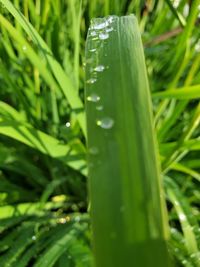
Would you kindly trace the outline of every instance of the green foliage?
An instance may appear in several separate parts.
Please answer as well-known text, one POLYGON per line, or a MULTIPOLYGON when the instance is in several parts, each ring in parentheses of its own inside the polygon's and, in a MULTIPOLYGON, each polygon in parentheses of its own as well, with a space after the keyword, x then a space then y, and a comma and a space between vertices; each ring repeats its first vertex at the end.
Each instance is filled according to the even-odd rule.
MULTIPOLYGON (((200 219, 199 206, 200 196, 199 189, 200 151, 199 136, 200 130, 199 123, 200 117, 199 94, 200 83, 199 28, 199 0, 187 1, 155 0, 151 1, 71 0, 32 0, 16 1, 0 0, 0 29, 1 33, 0 46, 0 192, 0 263, 2 267, 11 266, 45 266, 45 261, 41 258, 47 259, 46 266, 64 267, 84 267, 91 266, 89 219, 87 213, 87 197, 86 186, 87 174, 85 137, 86 131, 83 94, 84 90, 84 57, 85 41, 90 19, 111 14, 122 15, 134 13, 138 19, 144 47, 147 69, 152 96, 155 119, 154 125, 157 134, 171 230, 171 239, 169 246, 171 253, 177 262, 177 266, 199 266, 200 232, 199 223, 200 219)), ((111 81, 115 78, 110 76, 111 81)))
POLYGON ((106 267, 127 265, 134 266, 159 266, 171 266, 167 253, 166 242, 168 238, 168 229, 165 208, 163 204, 163 193, 161 187, 160 170, 158 165, 152 121, 152 115, 150 95, 145 64, 141 39, 138 24, 134 15, 120 17, 112 16, 92 20, 88 33, 86 48, 86 71, 86 109, 88 130, 89 172, 89 178, 91 202, 91 216, 94 235, 94 249, 96 265, 106 267), (105 157, 110 160, 104 162, 105 157))

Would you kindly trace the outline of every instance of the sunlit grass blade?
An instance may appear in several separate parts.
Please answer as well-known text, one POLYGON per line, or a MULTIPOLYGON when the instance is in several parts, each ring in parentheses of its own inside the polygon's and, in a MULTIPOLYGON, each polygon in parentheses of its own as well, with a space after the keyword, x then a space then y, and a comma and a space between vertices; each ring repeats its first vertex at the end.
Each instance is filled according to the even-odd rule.
POLYGON ((91 212, 94 237, 94 251, 97 267, 146 266, 158 267, 171 266, 166 247, 166 240, 168 236, 167 224, 162 192, 155 140, 155 135, 153 131, 151 103, 142 45, 137 21, 134 15, 123 17, 110 17, 93 20, 89 29, 86 46, 86 107, 88 132, 89 170, 89 182, 91 202, 91 212))
POLYGON ((169 90, 168 90, 161 92, 157 92, 153 94, 153 97, 156 98, 167 98, 184 99, 200 99, 200 85, 193 85, 195 86, 191 86, 180 88, 169 90))
POLYGON ((4 115, 0 117, 0 134, 10 137, 23 143, 37 150, 54 158, 56 158, 64 162, 74 169, 79 170, 84 174, 86 174, 86 164, 82 150, 79 154, 78 150, 74 149, 68 145, 64 144, 61 144, 59 140, 41 131, 36 129, 29 124, 23 121, 23 116, 15 110, 15 109, 4 103, 0 102, 1 111, 4 115))
POLYGON ((68 145, 60 144, 60 141, 53 137, 41 131, 37 130, 30 125, 25 125, 11 121, 5 121, 0 119, 0 134, 6 135, 27 145, 35 149, 56 159, 56 158, 62 161, 75 170, 79 170, 82 174, 86 175, 87 171, 86 168, 86 164, 83 155, 78 153, 69 146, 68 145))
POLYGON ((183 165, 179 163, 174 163, 171 167, 171 169, 179 171, 189 175, 194 178, 198 181, 200 182, 200 175, 199 173, 195 171, 190 169, 191 168, 186 167, 183 165))

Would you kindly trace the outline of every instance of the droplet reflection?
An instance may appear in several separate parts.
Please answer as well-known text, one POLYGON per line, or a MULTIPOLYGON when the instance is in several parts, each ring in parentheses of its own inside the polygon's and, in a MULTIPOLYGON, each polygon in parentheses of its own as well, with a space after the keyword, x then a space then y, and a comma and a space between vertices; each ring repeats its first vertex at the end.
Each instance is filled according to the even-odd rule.
POLYGON ((97 125, 102 128, 105 129, 110 129, 112 128, 114 124, 114 120, 112 118, 106 117, 104 118, 103 118, 99 120, 97 120, 97 125))

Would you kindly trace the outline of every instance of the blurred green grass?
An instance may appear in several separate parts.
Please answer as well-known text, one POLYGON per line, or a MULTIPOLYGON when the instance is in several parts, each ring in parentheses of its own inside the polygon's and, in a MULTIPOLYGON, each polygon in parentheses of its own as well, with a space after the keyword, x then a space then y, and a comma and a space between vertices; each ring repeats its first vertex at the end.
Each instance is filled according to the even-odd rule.
POLYGON ((177 261, 177 266, 199 266, 200 230, 199 224, 200 218, 199 208, 200 198, 199 186, 200 178, 200 129, 199 125, 200 115, 199 99, 200 77, 200 34, 199 29, 200 21, 200 0, 189 1, 151 0, 145 1, 95 0, 91 1, 65 0, 16 0, 12 1, 0 0, 0 27, 1 31, 0 48, 0 194, 0 231, 1 235, 0 260, 2 266, 79 266, 91 266, 90 227, 87 211, 87 173, 85 137, 84 86, 84 72, 85 62, 84 53, 87 31, 91 18, 105 16, 109 14, 123 15, 133 13, 138 17, 145 52, 146 62, 152 97, 155 120, 155 128, 157 133, 171 230, 170 252, 177 261), (51 263, 43 261, 49 255, 55 255, 51 263), (57 248, 64 245, 62 251, 57 248))

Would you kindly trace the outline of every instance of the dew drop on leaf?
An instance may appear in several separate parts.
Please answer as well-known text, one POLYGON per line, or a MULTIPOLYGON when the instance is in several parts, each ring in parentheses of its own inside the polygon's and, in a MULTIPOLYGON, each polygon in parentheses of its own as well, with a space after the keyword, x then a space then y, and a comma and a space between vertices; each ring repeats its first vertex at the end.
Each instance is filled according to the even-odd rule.
POLYGON ((70 122, 66 122, 65 126, 68 128, 71 126, 70 122))
POLYGON ((91 31, 90 35, 92 36, 96 36, 97 34, 97 32, 95 31, 91 31))
POLYGON ((97 125, 102 128, 105 129, 110 129, 112 128, 114 124, 114 120, 112 118, 106 117, 104 118, 103 118, 99 120, 97 120, 97 125))
POLYGON ((108 32, 112 32, 113 31, 113 27, 109 27, 111 28, 107 28, 106 30, 107 34, 108 32))
POLYGON ((81 219, 80 216, 77 216, 74 218, 75 222, 80 222, 81 219))
POLYGON ((95 52, 96 50, 96 48, 91 49, 88 51, 92 52, 95 52))
POLYGON ((100 30, 103 29, 109 25, 109 23, 110 22, 106 21, 98 24, 93 25, 93 27, 92 28, 96 30, 100 30))
POLYGON ((96 147, 90 147, 88 150, 91 155, 97 155, 99 152, 98 148, 96 147))
POLYGON ((97 106, 96 105, 96 110, 101 111, 103 110, 103 106, 101 105, 97 106))
POLYGON ((100 100, 100 96, 96 95, 98 94, 92 93, 94 94, 89 95, 87 98, 88 101, 93 102, 98 102, 100 100))
POLYGON ((188 263, 187 260, 183 260, 182 263, 184 265, 186 265, 188 263))
POLYGON ((91 84, 95 83, 97 80, 96 78, 90 78, 90 79, 86 81, 86 83, 91 84))
POLYGON ((36 236, 34 234, 32 237, 33 242, 34 241, 36 240, 36 236))
POLYGON ((26 45, 23 45, 22 48, 23 51, 25 52, 27 49, 26 45))
POLYGON ((105 66, 101 65, 99 65, 93 69, 95 70, 93 71, 102 72, 105 68, 105 66))
POLYGON ((107 32, 103 33, 103 32, 99 34, 99 39, 104 40, 108 39, 109 38, 109 34, 107 32))

